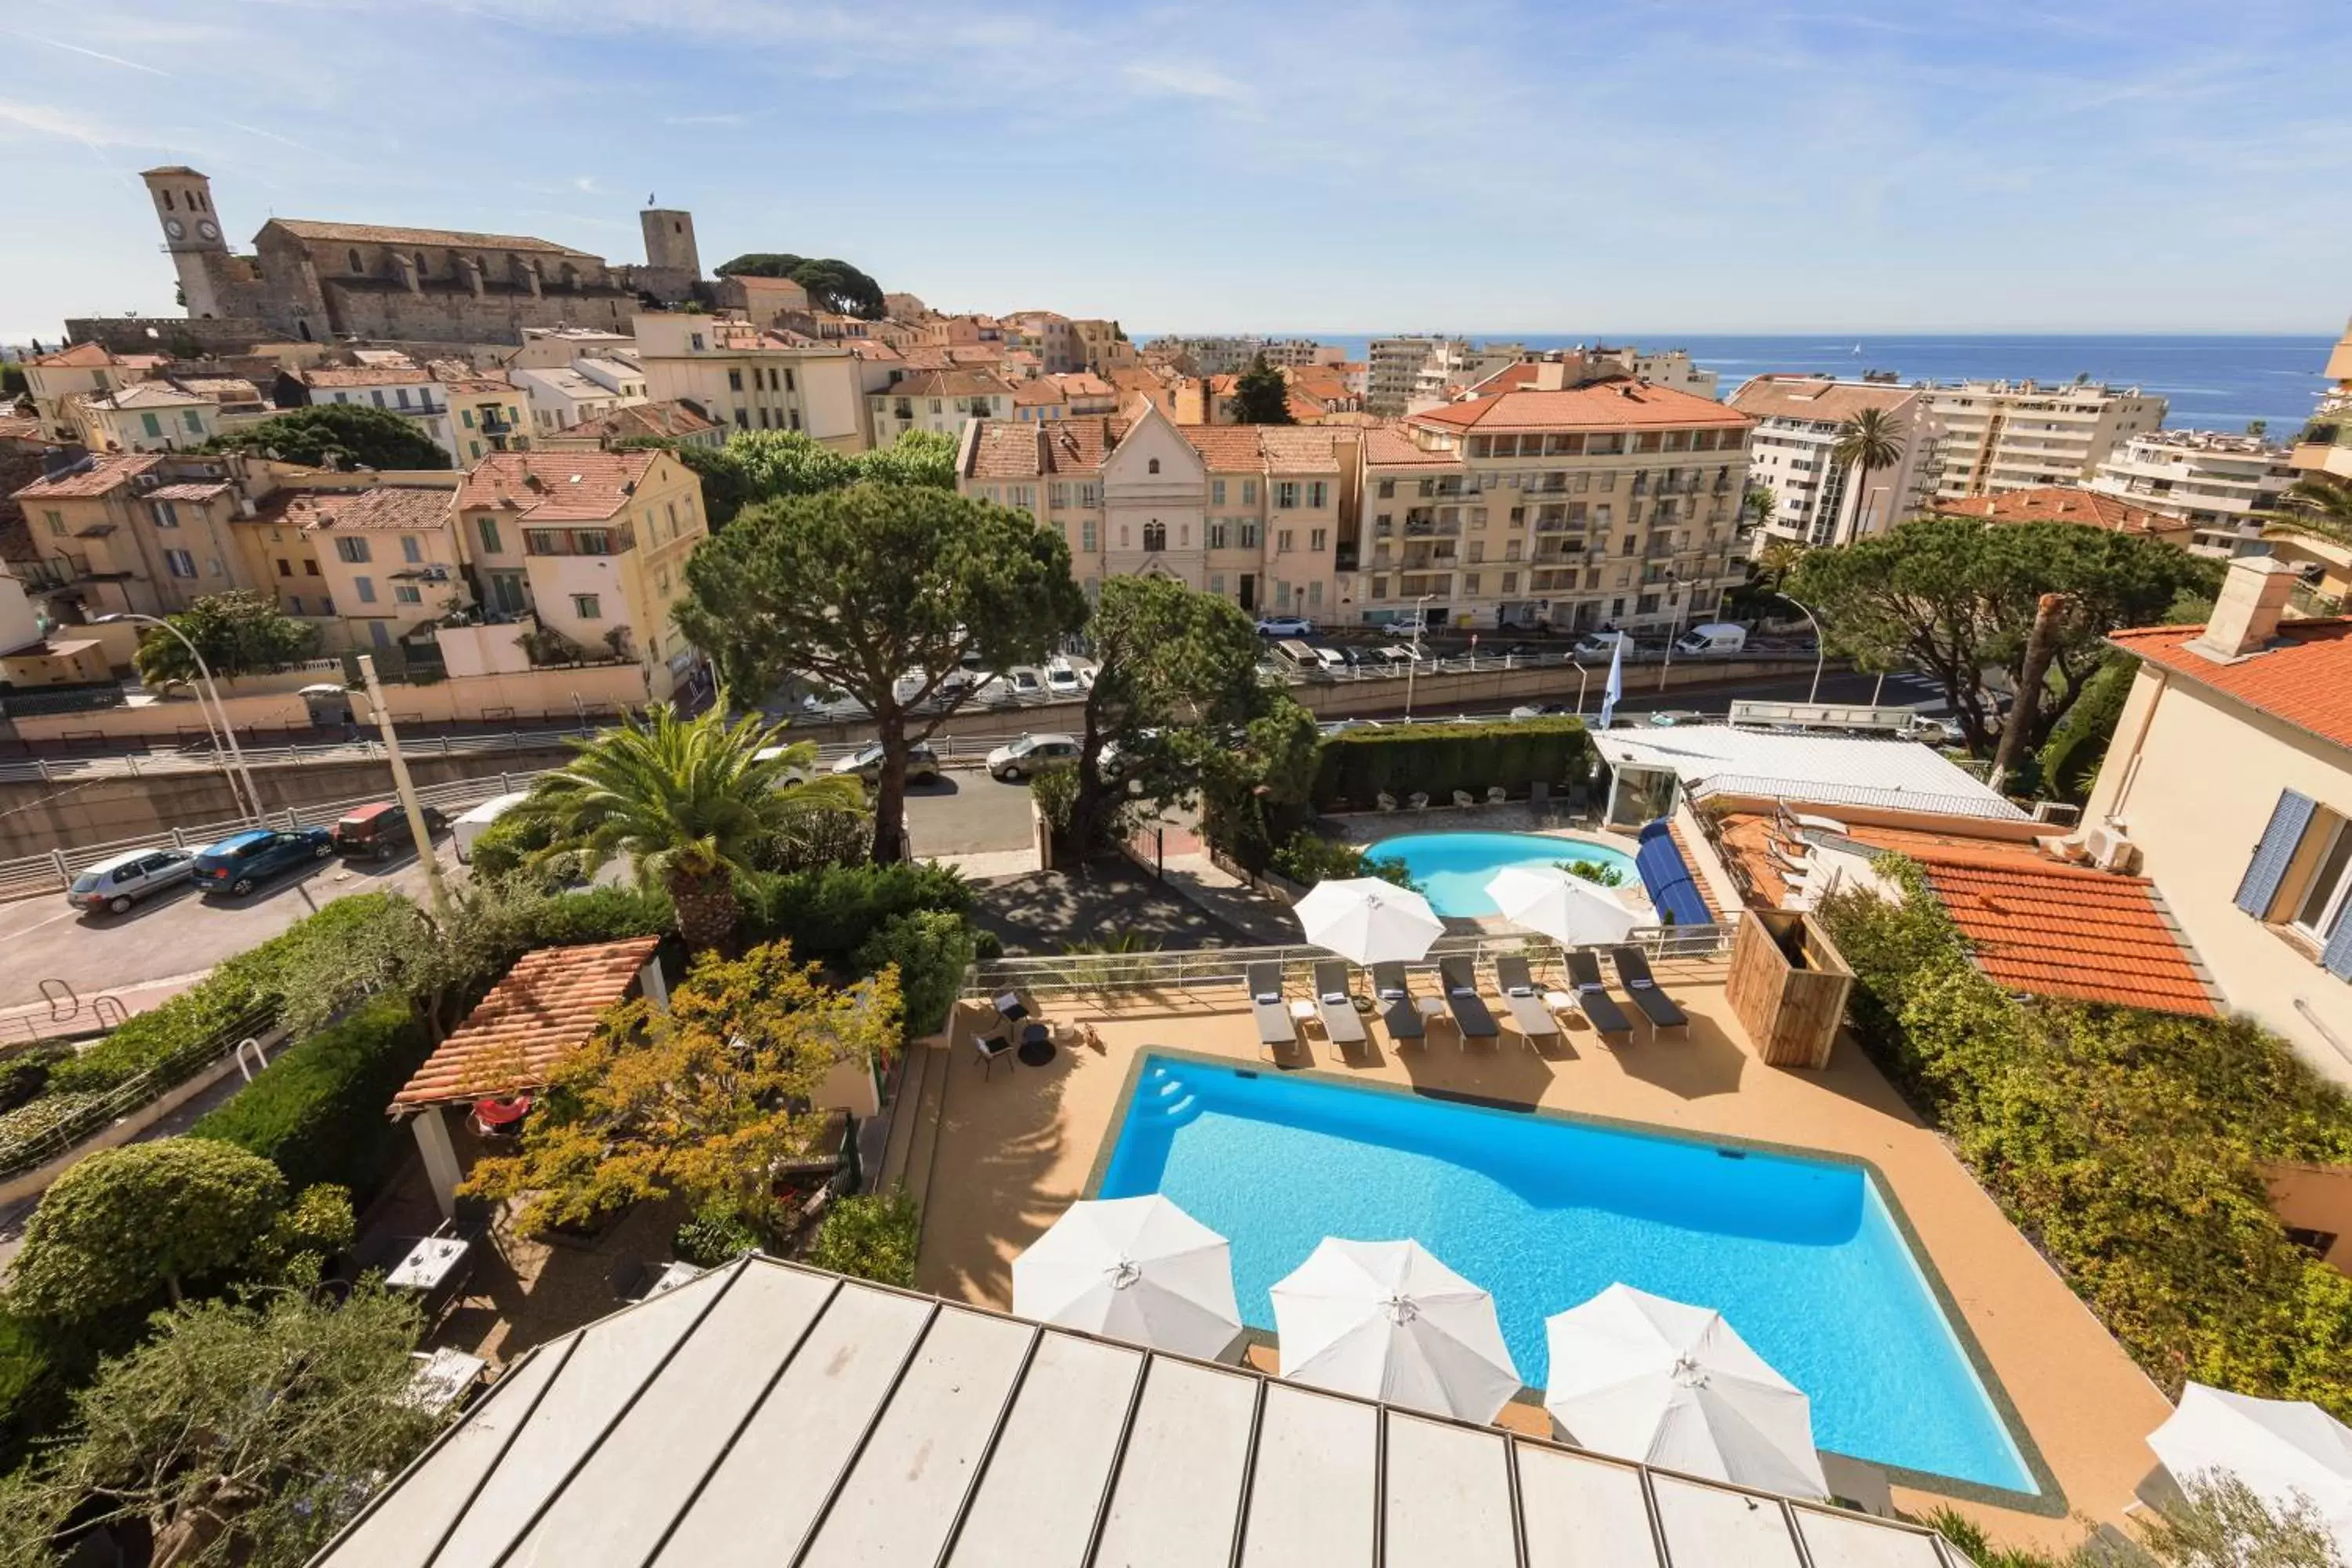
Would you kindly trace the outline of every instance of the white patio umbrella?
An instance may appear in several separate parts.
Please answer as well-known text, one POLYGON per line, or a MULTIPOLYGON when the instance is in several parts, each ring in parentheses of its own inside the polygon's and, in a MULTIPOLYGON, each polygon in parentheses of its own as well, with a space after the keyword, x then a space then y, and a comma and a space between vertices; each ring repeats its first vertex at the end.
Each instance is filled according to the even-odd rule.
POLYGON ((1074 1203, 1013 1265, 1014 1312, 1022 1316, 1202 1358, 1217 1358, 1242 1330, 1233 1281, 1229 1242, 1162 1195, 1074 1203))
POLYGON ((1506 918, 1570 946, 1590 946, 1622 942, 1640 922, 1635 915, 1605 889, 1555 867, 1512 866, 1498 871, 1487 883, 1486 890, 1506 918))
POLYGON ((1318 884, 1294 908, 1307 940, 1360 965, 1420 960, 1444 932, 1444 924, 1419 893, 1374 878, 1333 879, 1318 884))
POLYGON ((2234 1477, 2273 1508, 2290 1506, 2298 1495, 2307 1500, 2347 1559, 2352 1559, 2352 1431, 2312 1403, 2259 1398, 2189 1383, 2173 1415, 2147 1436, 2147 1443, 2175 1479, 2184 1483, 2203 1472, 2220 1471, 2234 1477))
POLYGON ((1811 1435, 1809 1398, 1763 1361, 1717 1311, 1654 1296, 1619 1283, 1546 1321, 1550 1378, 1545 1406, 1579 1446, 1685 1472, 1815 1499, 1830 1495, 1811 1435))
POLYGON ((1491 1296, 1443 1264, 1414 1241, 1362 1242, 1326 1237, 1305 1262, 1272 1288, 1283 1377, 1298 1382, 1482 1422, 1489 1422, 1523 1384, 1502 1336, 1491 1296))

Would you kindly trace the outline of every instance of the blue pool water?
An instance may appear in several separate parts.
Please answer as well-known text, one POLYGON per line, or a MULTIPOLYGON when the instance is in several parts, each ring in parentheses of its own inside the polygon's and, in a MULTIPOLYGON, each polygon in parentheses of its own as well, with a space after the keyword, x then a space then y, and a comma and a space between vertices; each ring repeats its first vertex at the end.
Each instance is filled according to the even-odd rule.
POLYGON ((1269 1290, 1327 1236, 1369 1240, 1411 1237, 1495 1296, 1503 1331, 1524 1383, 1541 1389, 1548 1378, 1544 1321, 1617 1281, 1678 1300, 1717 1308, 1763 1357, 1811 1397, 1816 1443, 1844 1455, 2027 1493, 2037 1488, 1866 1171, 1854 1166, 1238 1068, 1149 1054, 1097 1195, 1108 1198, 1160 1192, 1230 1240, 1241 1312, 1253 1328, 1275 1327, 1269 1290))
POLYGON ((1499 911, 1485 889, 1496 871, 1512 865, 1545 867, 1566 861, 1598 861, 1621 869, 1627 886, 1640 886, 1633 856, 1608 844, 1587 838, 1548 835, 1477 832, 1448 832, 1396 837, 1367 846, 1368 856, 1402 858, 1437 915, 1466 918, 1495 915, 1499 911))

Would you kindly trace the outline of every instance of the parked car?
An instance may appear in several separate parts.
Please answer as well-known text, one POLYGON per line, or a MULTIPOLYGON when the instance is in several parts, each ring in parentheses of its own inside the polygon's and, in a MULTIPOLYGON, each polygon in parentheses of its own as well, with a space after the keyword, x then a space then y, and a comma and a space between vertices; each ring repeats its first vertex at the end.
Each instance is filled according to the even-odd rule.
POLYGON ((1349 661, 1337 647, 1318 645, 1313 647, 1314 657, 1322 668, 1328 672, 1337 673, 1345 671, 1349 667, 1349 661))
POLYGON ((457 859, 462 863, 469 862, 472 846, 484 831, 503 814, 522 803, 528 796, 528 792, 518 791, 497 795, 471 808, 457 817, 453 825, 453 847, 457 859))
MULTIPOLYGON (((882 767, 883 749, 879 742, 871 742, 831 763, 830 772, 836 775, 853 775, 870 784, 878 781, 882 767)), ((926 742, 914 742, 908 749, 906 774, 908 781, 935 780, 940 775, 940 766, 934 749, 926 742)))
MULTIPOLYGON (((331 831, 335 849, 341 854, 383 861, 415 847, 405 808, 394 800, 360 807, 339 819, 331 831)), ((447 815, 436 806, 424 805, 420 808, 428 834, 439 834, 448 826, 447 815)))
POLYGON ((1375 729, 1382 727, 1379 721, 1362 718, 1342 718, 1321 722, 1318 726, 1318 733, 1325 737, 1331 737, 1357 729, 1375 729))
POLYGON ((250 829, 232 835, 205 848, 194 857, 193 880, 205 892, 245 897, 265 881, 303 865, 331 858, 337 851, 331 830, 320 826, 289 830, 250 829))
POLYGON ((1045 686, 1039 671, 1030 667, 1016 667, 1008 673, 1013 696, 1018 699, 1032 700, 1044 696, 1045 686))
POLYGON ((1262 616, 1256 623, 1256 631, 1260 637, 1299 637, 1311 635, 1316 629, 1313 622, 1304 617, 1290 616, 1262 616))
POLYGON ((1049 665, 1045 672, 1045 687, 1050 695, 1061 698, 1075 698, 1082 694, 1084 689, 1076 669, 1067 660, 1056 658, 1049 665))
POLYGON ((1558 646, 1527 642, 1516 642, 1507 645, 1497 650, 1503 657, 1514 658, 1536 658, 1558 654, 1560 650, 1558 646))
POLYGON ((990 752, 985 764, 990 776, 1003 782, 1018 783, 1033 775, 1041 766, 1075 761, 1079 752, 1079 741, 1065 733, 1027 734, 990 752))
POLYGON ((85 868, 71 882, 66 900, 71 906, 87 912, 126 913, 134 904, 157 892, 189 880, 194 868, 193 852, 177 848, 131 850, 85 868))
POLYGON ((1576 710, 1570 704, 1553 702, 1517 705, 1510 710, 1510 717, 1515 720, 1525 720, 1573 715, 1576 710))
POLYGON ((1612 655, 1620 644, 1623 644, 1628 653, 1633 652, 1633 640, 1630 634, 1621 631, 1608 630, 1586 633, 1579 637, 1572 649, 1573 654, 1579 657, 1595 656, 1608 657, 1612 655))
POLYGON ((1675 653, 1685 656, 1725 655, 1739 653, 1745 647, 1748 639, 1747 628, 1738 624, 1718 622, 1696 625, 1675 642, 1675 653))

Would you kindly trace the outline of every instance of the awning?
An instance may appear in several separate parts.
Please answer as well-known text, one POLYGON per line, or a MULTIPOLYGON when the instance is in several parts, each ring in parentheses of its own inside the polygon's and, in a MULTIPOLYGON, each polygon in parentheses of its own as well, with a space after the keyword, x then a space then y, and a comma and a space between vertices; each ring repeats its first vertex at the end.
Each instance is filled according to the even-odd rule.
POLYGON ((1639 829, 1636 866, 1648 896, 1664 921, 1681 926, 1706 926, 1715 921, 1670 830, 1669 821, 1662 816, 1639 829))

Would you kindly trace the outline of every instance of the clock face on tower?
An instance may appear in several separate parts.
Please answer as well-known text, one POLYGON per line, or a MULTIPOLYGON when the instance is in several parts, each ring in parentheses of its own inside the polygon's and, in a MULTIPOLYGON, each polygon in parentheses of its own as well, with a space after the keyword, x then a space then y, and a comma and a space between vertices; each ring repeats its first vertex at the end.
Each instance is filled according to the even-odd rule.
POLYGON ((164 226, 168 237, 175 240, 184 237, 185 231, 184 224, 177 217, 165 220, 164 226))
POLYGON ((216 240, 219 237, 220 231, 213 222, 207 219, 200 221, 196 227, 200 237, 207 241, 216 240))

